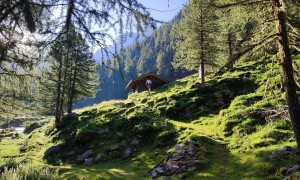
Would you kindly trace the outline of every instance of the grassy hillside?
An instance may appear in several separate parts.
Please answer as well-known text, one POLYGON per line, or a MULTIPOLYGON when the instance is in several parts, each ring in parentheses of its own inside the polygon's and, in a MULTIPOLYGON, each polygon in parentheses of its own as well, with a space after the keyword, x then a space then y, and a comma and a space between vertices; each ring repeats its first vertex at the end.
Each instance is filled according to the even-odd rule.
MULTIPOLYGON (((66 119, 65 124, 60 130, 54 129, 52 123, 37 129, 30 133, 23 135, 18 140, 4 139, 0 142, 0 163, 5 164, 13 157, 16 162, 26 159, 34 166, 47 165, 50 170, 57 168, 58 172, 52 171, 54 177, 58 173, 62 179, 152 179, 147 172, 164 158, 169 152, 173 151, 176 144, 181 144, 191 140, 200 142, 201 150, 201 159, 203 166, 186 174, 188 179, 280 179, 284 177, 282 172, 300 160, 295 154, 286 156, 281 153, 285 145, 295 147, 291 124, 286 118, 286 109, 284 95, 279 89, 280 79, 279 65, 272 63, 271 57, 264 57, 259 60, 237 64, 235 69, 219 77, 209 76, 205 87, 201 86, 196 76, 191 76, 171 83, 153 92, 149 95, 145 92, 137 94, 130 94, 127 100, 119 100, 104 102, 98 105, 77 110, 79 117, 66 119), (94 158, 92 165, 83 165, 84 160, 78 160, 78 156, 88 151, 91 150, 89 156, 94 158), (59 147, 58 151, 44 154, 50 146, 59 147), (21 145, 22 153, 18 154, 21 145)), ((296 61, 300 61, 300 57, 295 57, 296 61)))

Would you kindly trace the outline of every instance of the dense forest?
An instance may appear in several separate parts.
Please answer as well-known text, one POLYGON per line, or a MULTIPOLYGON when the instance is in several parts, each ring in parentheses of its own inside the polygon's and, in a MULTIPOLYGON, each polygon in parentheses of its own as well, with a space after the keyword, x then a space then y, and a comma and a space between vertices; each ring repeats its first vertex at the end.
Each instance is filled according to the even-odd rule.
POLYGON ((5 0, 0 2, 0 142, 0 179, 88 179, 92 178, 115 179, 155 179, 161 177, 200 179, 284 179, 288 178, 295 179, 300 178, 300 105, 299 101, 300 83, 300 2, 296 0, 189 0, 171 21, 165 22, 155 19, 151 15, 151 8, 145 7, 140 0, 56 0, 5 0), (171 82, 155 90, 148 86, 148 92, 131 93, 125 87, 130 80, 148 72, 152 72, 171 82), (127 47, 125 38, 134 33, 137 41, 127 47), (102 58, 96 62, 92 54, 97 49, 102 58), (18 132, 16 126, 26 126, 24 131, 18 132), (154 29, 151 35, 144 35, 150 28, 154 29))

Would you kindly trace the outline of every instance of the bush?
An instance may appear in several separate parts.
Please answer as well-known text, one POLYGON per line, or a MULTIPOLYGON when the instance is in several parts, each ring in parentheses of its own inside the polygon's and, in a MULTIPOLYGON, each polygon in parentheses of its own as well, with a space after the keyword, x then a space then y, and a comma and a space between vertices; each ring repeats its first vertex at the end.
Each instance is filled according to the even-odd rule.
POLYGON ((49 180, 57 179, 59 178, 58 173, 57 171, 48 167, 40 167, 34 166, 30 164, 23 164, 13 168, 11 168, 5 167, 4 170, 1 174, 0 180, 34 180, 38 179, 49 180))

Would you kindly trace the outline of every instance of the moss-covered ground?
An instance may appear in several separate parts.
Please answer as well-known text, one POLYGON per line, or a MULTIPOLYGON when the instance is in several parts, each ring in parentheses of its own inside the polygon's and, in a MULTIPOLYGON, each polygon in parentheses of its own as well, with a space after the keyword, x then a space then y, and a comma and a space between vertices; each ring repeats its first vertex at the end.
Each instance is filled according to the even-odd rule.
MULTIPOLYGON (((59 130, 54 128, 52 123, 37 129, 29 134, 22 135, 19 140, 5 139, 0 142, 0 163, 4 164, 11 157, 17 157, 17 161, 28 158, 34 164, 45 164, 58 169, 61 179, 151 179, 147 171, 162 160, 169 151, 173 150, 175 145, 190 140, 198 140, 205 150, 204 161, 205 167, 188 175, 188 179, 283 179, 282 170, 299 162, 300 158, 296 156, 284 159, 271 157, 285 146, 296 146, 292 130, 291 123, 285 116, 285 106, 284 93, 280 91, 280 66, 273 62, 271 57, 266 56, 256 61, 250 61, 237 64, 233 70, 217 77, 209 76, 205 86, 199 85, 200 80, 194 75, 171 83, 154 91, 149 96, 147 92, 130 94, 127 100, 113 100, 75 111, 80 115, 74 119, 66 126, 59 130), (80 164, 75 157, 93 148, 93 156, 102 155, 100 162, 87 166, 80 164), (60 145, 61 149, 57 154, 45 156, 44 151, 52 145, 60 145), (124 157, 124 151, 129 147, 133 147, 134 151, 129 157, 124 157), (20 145, 24 148, 23 153, 19 151, 20 145)), ((295 57, 295 62, 300 61, 300 57, 295 57)))

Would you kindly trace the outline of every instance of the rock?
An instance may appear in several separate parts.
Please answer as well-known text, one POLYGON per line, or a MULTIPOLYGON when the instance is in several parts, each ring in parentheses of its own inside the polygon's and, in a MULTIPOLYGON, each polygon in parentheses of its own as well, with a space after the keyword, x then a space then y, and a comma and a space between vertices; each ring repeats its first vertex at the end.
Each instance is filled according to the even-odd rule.
POLYGON ((81 144, 86 144, 90 142, 97 137, 98 134, 95 132, 85 132, 87 133, 83 133, 77 136, 75 142, 81 144))
POLYGON ((136 145, 140 144, 140 141, 136 139, 134 139, 131 143, 131 145, 136 145))
POLYGON ((251 77, 251 73, 249 71, 244 74, 244 78, 250 78, 251 77))
POLYGON ((124 146, 128 145, 128 143, 124 138, 119 144, 121 145, 119 146, 124 146))
POLYGON ((75 151, 71 151, 66 154, 68 156, 72 156, 76 154, 75 151))
POLYGON ((37 122, 33 122, 35 123, 31 123, 29 126, 25 127, 24 132, 25 134, 29 134, 30 133, 36 129, 41 127, 41 124, 37 122))
POLYGON ((186 179, 188 177, 188 173, 181 173, 183 174, 179 174, 178 177, 180 179, 186 179))
POLYGON ((103 128, 98 131, 98 134, 101 135, 108 133, 110 131, 108 127, 104 128, 103 128))
POLYGON ((125 150, 123 157, 126 158, 128 158, 132 153, 133 152, 133 148, 129 147, 125 150))
POLYGON ((136 104, 133 102, 127 102, 129 103, 125 103, 123 107, 128 108, 132 107, 136 104))
POLYGON ((198 82, 194 84, 190 87, 194 88, 198 88, 198 89, 202 87, 201 83, 198 82))
POLYGON ((38 140, 37 143, 39 145, 44 145, 44 142, 42 140, 38 140))
POLYGON ((72 120, 77 119, 78 117, 78 115, 77 114, 72 112, 72 113, 67 114, 62 117, 61 122, 56 124, 56 128, 58 129, 62 129, 64 128, 72 122, 72 120))
POLYGON ((21 136, 17 133, 14 133, 11 138, 14 139, 19 139, 20 137, 21 136))
POLYGON ((114 144, 116 145, 112 145, 109 149, 109 150, 114 151, 122 149, 121 148, 121 144, 114 144))
POLYGON ((103 159, 104 155, 102 154, 97 154, 97 155, 94 160, 94 162, 98 163, 99 161, 100 163, 101 159, 103 159))
POLYGON ((78 114, 77 114, 73 112, 71 113, 70 113, 67 115, 68 117, 73 119, 78 118, 78 114))
POLYGON ((182 144, 177 144, 175 147, 175 148, 178 152, 178 150, 183 150, 184 145, 182 144))
POLYGON ((51 154, 56 154, 54 153, 60 152, 58 151, 62 148, 59 146, 53 146, 49 147, 45 152, 44 155, 47 156, 51 154))
POLYGON ((151 171, 151 176, 153 179, 157 177, 158 177, 158 171, 157 173, 154 169, 154 171, 151 171))
POLYGON ((79 161, 83 161, 91 156, 93 152, 93 150, 87 150, 87 151, 77 157, 78 162, 79 161))
POLYGON ((94 158, 89 158, 85 159, 85 160, 83 164, 84 165, 90 165, 94 162, 94 158))
POLYGON ((23 153, 27 151, 28 147, 28 141, 24 141, 26 142, 22 143, 19 149, 20 153, 23 153))
POLYGON ((191 160, 187 162, 187 166, 200 166, 203 164, 198 160, 191 160))
POLYGON ((293 151, 294 149, 290 146, 284 146, 283 149, 283 151, 293 151))
POLYGON ((176 174, 178 175, 181 174, 180 180, 181 179, 186 178, 186 177, 189 173, 194 171, 202 167, 203 164, 201 162, 202 157, 199 152, 203 151, 203 150, 200 145, 199 142, 193 141, 188 141, 183 144, 178 144, 175 146, 175 150, 173 152, 169 152, 163 160, 153 168, 149 171, 151 175, 152 178, 155 178, 164 176, 172 176, 176 174))
POLYGON ((159 167, 155 169, 157 172, 161 174, 165 172, 164 171, 161 167, 159 167))
POLYGON ((289 176, 294 173, 300 170, 300 165, 297 164, 295 165, 291 168, 288 169, 286 173, 287 176, 289 176))

